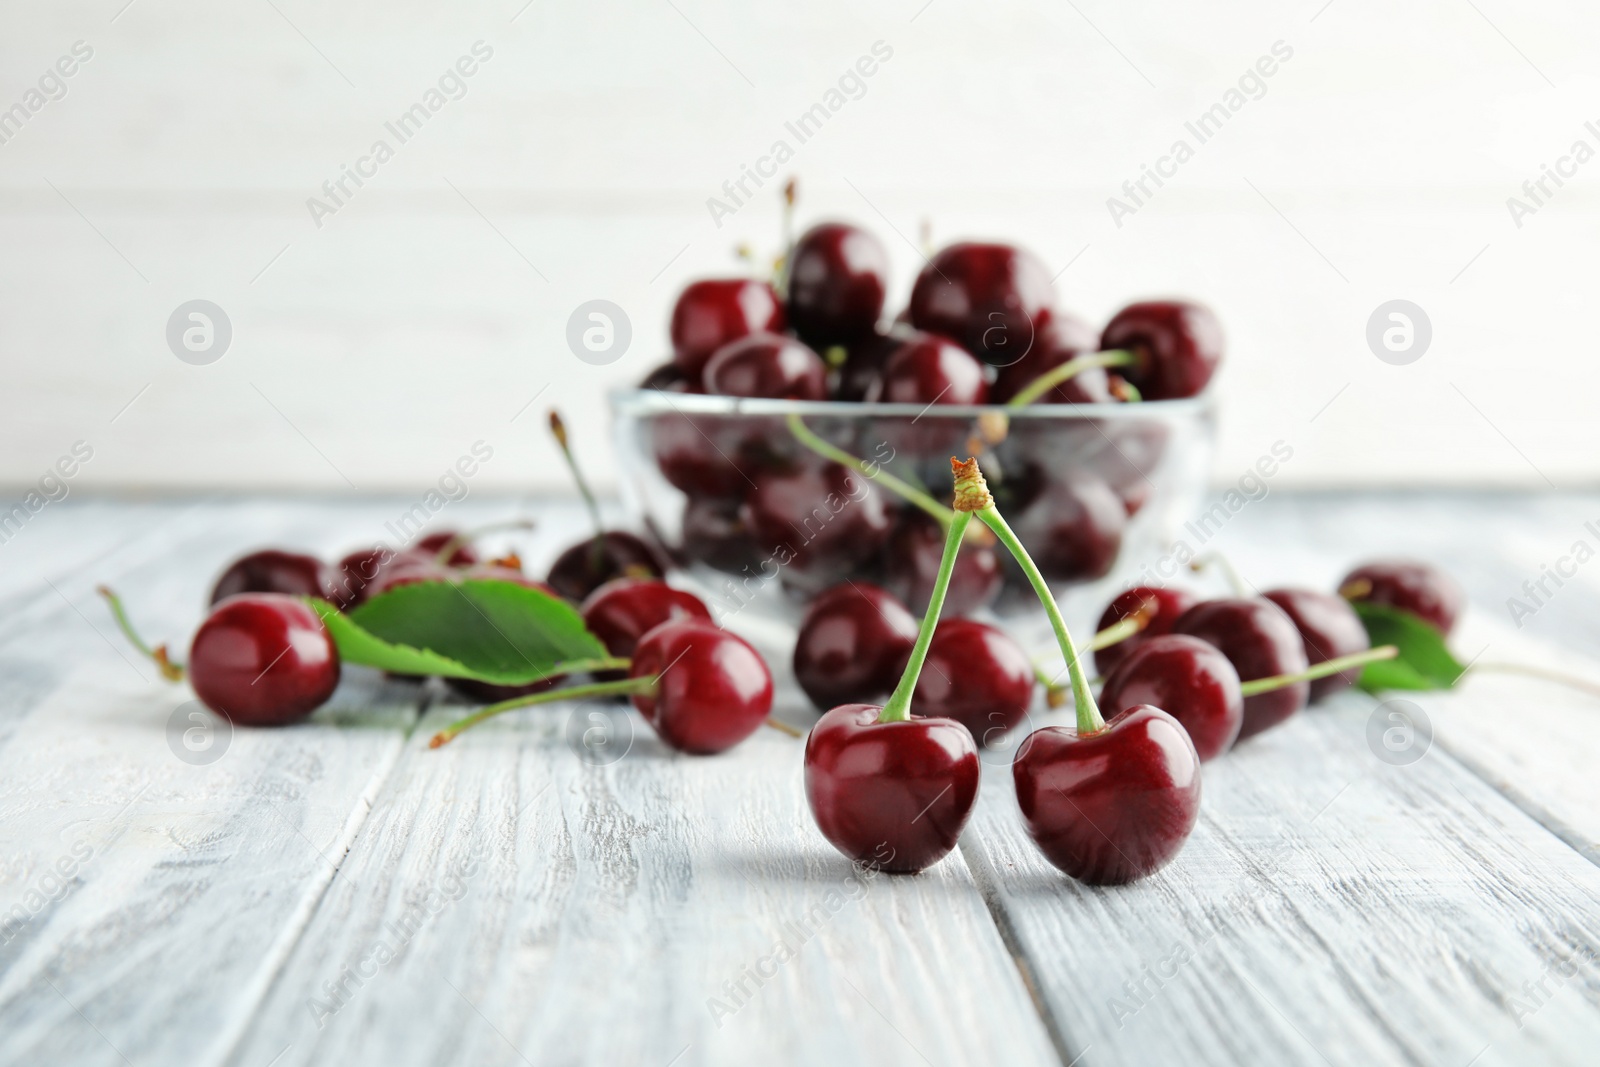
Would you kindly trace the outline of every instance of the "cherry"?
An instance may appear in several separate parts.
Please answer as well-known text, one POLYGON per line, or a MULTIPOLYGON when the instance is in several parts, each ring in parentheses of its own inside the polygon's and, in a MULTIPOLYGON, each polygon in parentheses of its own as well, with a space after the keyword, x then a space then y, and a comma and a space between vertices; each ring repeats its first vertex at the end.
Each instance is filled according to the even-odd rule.
POLYGON ((670 329, 675 361, 691 380, 696 379, 713 353, 727 343, 757 331, 781 332, 785 325, 782 305, 770 284, 750 279, 714 279, 693 282, 681 293, 673 310, 670 329))
POLYGON ((1030 835, 1050 862, 1076 879, 1098 885, 1123 884, 1151 874, 1171 860, 1185 843, 1198 818, 1201 788, 1200 759, 1193 742, 1178 719, 1155 707, 1140 704, 1115 714, 1097 732, 1085 733, 1065 727, 1045 727, 1025 739, 1012 766, 1017 799, 1030 835))
POLYGON ((894 688, 917 637, 917 621, 901 602, 885 589, 870 583, 850 581, 831 587, 809 603, 799 628, 793 654, 793 672, 802 690, 816 707, 824 709, 840 704, 864 704, 886 698, 894 688))
POLYGON ((395 557, 395 553, 385 546, 375 546, 354 551, 343 557, 337 565, 329 598, 342 610, 348 611, 365 602, 369 595, 368 588, 378 577, 381 572, 395 557))
POLYGON ((821 400, 827 398, 827 369, 820 356, 799 341, 773 333, 757 332, 730 342, 717 350, 704 367, 703 378, 707 392, 720 395, 798 400, 821 400))
POLYGON ((747 439, 743 427, 734 425, 734 420, 675 412, 661 414, 651 420, 649 429, 651 448, 659 470, 668 482, 691 497, 738 498, 754 484, 754 476, 761 471, 760 465, 749 462, 743 454, 747 439))
MULTIPOLYGON (((418 553, 436 556, 453 540, 457 540, 460 536, 456 530, 445 530, 433 533, 418 540, 413 547, 418 553)), ((446 562, 451 566, 468 566, 478 562, 479 557, 469 542, 461 539, 446 562)))
POLYGON ((188 673, 196 695, 209 708, 239 725, 283 725, 305 716, 329 699, 340 678, 340 660, 331 637, 316 612, 296 596, 279 593, 241 593, 220 602, 199 628, 191 644, 188 673))
MULTIPOLYGON (((1006 403, 1036 378, 1073 358, 1097 350, 1097 338, 1088 325, 1075 317, 1058 312, 1041 328, 1033 346, 1022 358, 1002 368, 990 392, 990 402, 1006 403)), ((1121 399, 1113 390, 1113 379, 1121 380, 1102 367, 1088 367, 1052 388, 1039 402, 1048 403, 1107 403, 1121 399)))
POLYGON ((639 388, 643 389, 682 393, 704 393, 698 374, 692 377, 674 362, 669 362, 653 368, 640 383, 639 388))
POLYGON ((808 802, 821 833, 845 856, 865 866, 890 872, 913 873, 936 863, 954 848, 976 800, 980 771, 977 748, 967 728, 954 720, 914 717, 899 721, 879 722, 882 709, 871 704, 845 704, 828 711, 811 730, 805 746, 805 785, 808 802))
POLYGON ((791 254, 788 278, 788 320, 802 339, 819 348, 856 341, 873 332, 883 308, 888 282, 888 257, 885 248, 875 236, 861 228, 839 223, 825 223, 812 227, 796 243, 791 254))
POLYGON ((973 405, 985 403, 989 394, 982 365, 966 351, 942 338, 923 333, 904 338, 889 356, 882 372, 879 387, 867 400, 890 403, 973 405))
POLYGON ((865 401, 869 395, 876 395, 882 371, 891 354, 901 346, 902 338, 896 335, 875 333, 845 347, 845 358, 838 370, 835 399, 846 401, 865 401))
MULTIPOLYGON (((1364 626, 1348 602, 1340 597, 1316 591, 1299 589, 1276 589, 1265 592, 1263 596, 1277 605, 1287 614, 1300 634, 1308 662, 1311 666, 1368 649, 1370 641, 1364 626)), ((1309 700, 1313 703, 1355 684, 1360 678, 1361 668, 1357 667, 1339 674, 1310 681, 1309 700)))
POLYGON ((1461 612, 1465 598, 1462 589, 1456 581, 1438 568, 1423 562, 1406 560, 1375 560, 1353 569, 1339 584, 1339 594, 1347 600, 1384 604, 1416 615, 1446 636, 1452 631, 1461 612))
MULTIPOLYGON (((1108 676, 1141 644, 1152 638, 1170 633, 1175 620, 1200 600, 1197 595, 1184 589, 1173 587, 1135 586, 1121 593, 1110 602, 1098 621, 1098 630, 1104 630, 1142 610, 1147 611, 1146 621, 1142 630, 1118 642, 1096 650, 1094 663, 1101 675, 1108 676)), ((1136 701, 1136 703, 1152 703, 1165 708, 1161 701, 1136 701)))
POLYGON ((327 596, 333 584, 333 578, 323 561, 309 555, 269 549, 249 554, 233 562, 220 575, 212 591, 209 603, 213 605, 230 596, 248 593, 276 593, 297 596, 327 596))
POLYGON ((605 531, 596 536, 588 537, 565 550, 554 562, 547 577, 547 582, 559 595, 575 602, 581 602, 603 584, 619 577, 660 578, 665 571, 656 551, 638 536, 622 531, 605 531))
POLYGON ((1221 327, 1213 313, 1202 305, 1180 301, 1154 301, 1131 304, 1116 314, 1101 333, 1100 349, 1132 351, 1135 361, 1123 370, 1124 377, 1137 388, 1145 401, 1197 396, 1209 382, 1221 360, 1224 344, 1221 327))
POLYGON ((959 618, 940 619, 912 698, 920 716, 950 718, 964 725, 980 745, 987 745, 1023 721, 1032 702, 1035 679, 1034 664, 1022 648, 1002 630, 981 622, 959 618))
MULTIPOLYGON (((1262 598, 1230 598, 1205 601, 1189 609, 1173 623, 1173 632, 1197 637, 1217 647, 1231 662, 1243 682, 1279 675, 1299 673, 1309 667, 1299 631, 1287 614, 1273 602, 1262 598)), ((1301 682, 1244 699, 1244 720, 1237 739, 1242 741, 1286 720, 1306 705, 1310 683, 1301 682)))
POLYGON ((656 678, 653 691, 633 693, 632 703, 667 745, 694 754, 718 753, 745 739, 763 724, 771 708, 773 689, 771 676, 762 657, 742 638, 695 619, 664 622, 643 635, 636 645, 629 674, 632 679, 656 678))
POLYGON ((1185 728, 1201 761, 1207 761, 1227 751, 1238 736, 1244 713, 1238 673, 1220 649, 1198 638, 1173 633, 1148 638, 1126 655, 1106 679, 1099 699, 1102 706, 1114 713, 1141 705, 1155 705, 1165 710, 1185 728))
POLYGON ((821 587, 830 584, 879 551, 889 536, 892 518, 888 501, 872 481, 838 464, 829 464, 763 477, 746 497, 740 514, 759 544, 786 570, 786 577, 803 586, 821 587))
POLYGON ((686 502, 682 518, 682 553, 686 558, 732 574, 742 574, 748 568, 758 567, 763 558, 763 553, 745 525, 740 513, 742 501, 738 498, 728 499, 691 495, 686 502))
MULTIPOLYGON (((937 521, 920 510, 906 508, 883 553, 884 584, 914 612, 926 611, 942 556, 945 531, 937 521)), ((973 544, 969 541, 957 558, 944 609, 950 615, 965 615, 987 606, 995 600, 1003 586, 1003 574, 993 546, 973 544)))
POLYGON ((1048 479, 1022 508, 1015 522, 1016 532, 1046 578, 1067 583, 1103 578, 1116 562, 1128 516, 1122 501, 1102 480, 1083 470, 1071 470, 1048 479))
POLYGON ((953 339, 986 363, 1003 367, 1022 358, 1034 344, 1036 331, 1049 318, 1054 296, 1050 277, 1042 263, 1023 250, 1005 244, 963 243, 950 246, 936 254, 919 274, 910 299, 910 320, 915 327, 953 339))
POLYGON ((663 581, 632 578, 617 578, 599 587, 583 603, 581 612, 585 624, 614 657, 631 657, 640 638, 648 631, 665 622, 689 619, 712 622, 711 614, 703 602, 691 593, 674 588, 663 581))

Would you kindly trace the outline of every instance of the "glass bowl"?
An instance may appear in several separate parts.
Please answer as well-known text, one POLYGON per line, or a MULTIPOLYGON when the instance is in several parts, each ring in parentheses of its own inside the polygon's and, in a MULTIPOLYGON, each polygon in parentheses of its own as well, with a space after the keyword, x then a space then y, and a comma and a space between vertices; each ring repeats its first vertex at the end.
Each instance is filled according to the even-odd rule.
MULTIPOLYGON (((927 510, 815 452, 794 431, 795 416, 801 430, 926 493, 942 507, 952 498, 949 458, 977 455, 1000 509, 1044 572, 1075 634, 1087 634, 1106 604, 1194 513, 1207 482, 1215 427, 1215 405, 1210 393, 1192 399, 1124 404, 1036 404, 1020 408, 768 400, 635 389, 611 394, 624 501, 633 522, 656 538, 720 621, 739 614, 741 626, 791 634, 808 597, 845 579, 885 584, 920 613, 944 537, 927 510)), ((995 544, 995 561, 973 560, 967 588, 1001 589, 985 606, 1015 626, 1027 615, 1044 620, 1030 589, 1005 550, 995 544)), ((959 571, 946 609, 955 608, 963 580, 959 571)))

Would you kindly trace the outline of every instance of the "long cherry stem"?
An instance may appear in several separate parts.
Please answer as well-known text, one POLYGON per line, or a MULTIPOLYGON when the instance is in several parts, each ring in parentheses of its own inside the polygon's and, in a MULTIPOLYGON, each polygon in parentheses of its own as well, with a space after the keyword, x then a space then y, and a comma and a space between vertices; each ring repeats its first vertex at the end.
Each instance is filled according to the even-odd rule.
MULTIPOLYGON (((1141 632, 1147 625, 1152 613, 1147 599, 1146 605, 1118 622, 1097 632, 1088 644, 1089 651, 1096 651, 1118 643, 1141 632)), ((1060 685, 1037 662, 1034 666, 1036 678, 1044 689, 1048 706, 1052 708, 1064 707, 1067 688, 1060 685)))
POLYGON ((1240 692, 1246 697, 1276 690, 1304 681, 1314 680, 1340 673, 1351 668, 1374 662, 1396 658, 1400 652, 1395 645, 1383 645, 1357 653, 1331 659, 1294 673, 1267 677, 1241 683, 1240 692))
POLYGON ((597 572, 602 569, 605 549, 605 532, 597 500, 590 488, 571 450, 564 422, 556 409, 551 409, 549 413, 549 424, 551 432, 557 443, 589 512, 595 531, 595 535, 592 543, 591 564, 597 572))
POLYGON ((120 599, 109 587, 102 585, 97 588, 98 593, 105 598, 120 630, 135 648, 154 662, 165 679, 175 682, 183 680, 186 674, 183 665, 171 661, 165 643, 151 648, 139 635, 127 615, 120 599))
POLYGON ((652 675, 583 685, 541 692, 513 698, 489 705, 436 733, 429 742, 429 748, 437 748, 447 743, 460 733, 490 718, 514 709, 565 700, 574 700, 596 697, 640 694, 654 691, 659 676, 652 675))
POLYGON ((909 720, 911 699, 934 635, 962 540, 972 515, 966 511, 957 511, 949 525, 943 553, 930 598, 917 638, 899 683, 881 712, 877 721, 883 723, 909 720))
POLYGON ((1135 354, 1126 350, 1114 349, 1075 357, 1059 365, 1035 379, 1015 395, 1008 403, 1008 407, 1023 407, 1033 403, 1059 385, 1085 370, 1096 367, 1117 367, 1130 365, 1137 360, 1135 354))
POLYGON ((1492 661, 1475 663, 1469 667, 1462 677, 1480 673, 1498 673, 1513 674, 1540 679, 1571 688, 1595 696, 1600 696, 1600 684, 1566 673, 1530 665, 1505 662, 1492 661))

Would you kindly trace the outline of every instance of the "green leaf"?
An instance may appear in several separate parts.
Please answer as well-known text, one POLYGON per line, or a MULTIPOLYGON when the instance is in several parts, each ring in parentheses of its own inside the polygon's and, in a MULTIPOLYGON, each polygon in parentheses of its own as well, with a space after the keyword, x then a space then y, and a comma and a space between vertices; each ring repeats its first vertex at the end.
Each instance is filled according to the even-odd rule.
POLYGON ((1365 626, 1372 646, 1391 644, 1400 649, 1396 659, 1366 664, 1359 681, 1360 687, 1372 693, 1382 690, 1431 690, 1451 688, 1467 669, 1452 655, 1439 631, 1415 615, 1387 605, 1354 600, 1351 605, 1365 626))
POLYGON ((376 597, 344 616, 326 602, 314 601, 344 660, 400 673, 466 677, 503 685, 518 685, 548 677, 558 665, 585 664, 585 669, 608 657, 606 649, 586 627, 577 611, 559 598, 514 582, 483 579, 458 582, 423 582, 398 587, 376 597))

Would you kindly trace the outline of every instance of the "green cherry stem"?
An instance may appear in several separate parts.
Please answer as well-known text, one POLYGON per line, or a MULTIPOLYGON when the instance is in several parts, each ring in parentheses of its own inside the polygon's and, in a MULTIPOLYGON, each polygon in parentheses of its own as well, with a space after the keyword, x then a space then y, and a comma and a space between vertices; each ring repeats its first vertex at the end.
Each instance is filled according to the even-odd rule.
POLYGON ((877 721, 881 723, 909 721, 911 699, 934 636, 960 547, 971 518, 971 512, 958 509, 949 524, 943 553, 930 598, 917 638, 899 683, 880 713, 877 721))
POLYGON ((1374 662, 1397 658, 1399 651, 1396 645, 1383 645, 1360 652, 1328 660, 1296 673, 1272 676, 1245 682, 1240 685, 1240 692, 1245 697, 1273 691, 1304 681, 1310 681, 1340 673, 1351 668, 1374 662))
MULTIPOLYGON (((1152 611, 1147 600, 1146 606, 1115 623, 1097 632, 1089 643, 1089 651, 1097 651, 1120 642, 1141 632, 1148 623, 1152 611)), ((1036 678, 1045 691, 1048 706, 1052 708, 1064 707, 1066 688, 1062 686, 1036 662, 1034 668, 1036 678)))
POLYGON ((489 705, 441 730, 430 739, 429 748, 440 748, 462 732, 490 718, 514 709, 565 700, 577 700, 604 696, 641 694, 653 692, 659 677, 653 675, 575 686, 563 689, 550 690, 513 698, 489 705))
POLYGON ((605 532, 598 504, 571 450, 564 422, 556 409, 551 409, 549 413, 550 430, 558 445, 588 510, 595 529, 592 552, 592 563, 597 572, 602 567, 605 548, 605 532))
POLYGON ((1015 395, 1008 403, 1008 407, 1023 407, 1035 402, 1059 385, 1085 370, 1095 367, 1118 367, 1132 365, 1137 358, 1132 351, 1114 349, 1075 357, 1061 364, 1035 379, 1015 395))
POLYGON ((182 681, 186 675, 183 665, 171 661, 165 643, 151 648, 139 635, 127 615, 120 599, 109 587, 102 585, 97 588, 97 592, 106 599, 117 625, 129 642, 140 652, 154 662, 163 678, 173 682, 182 681))

